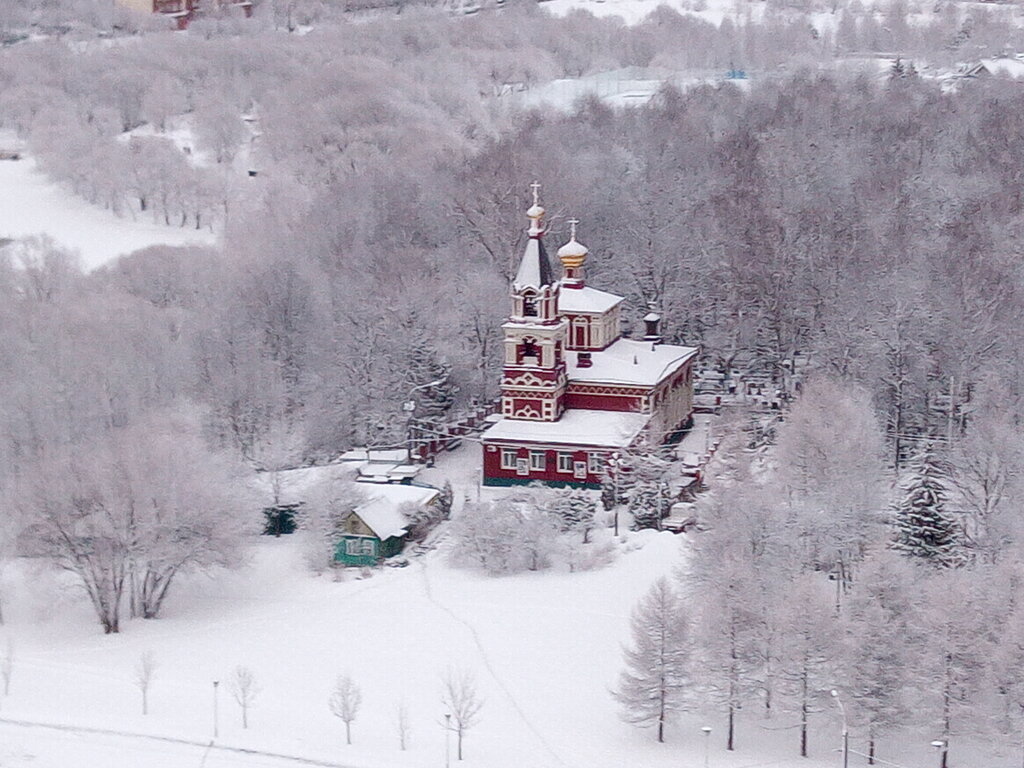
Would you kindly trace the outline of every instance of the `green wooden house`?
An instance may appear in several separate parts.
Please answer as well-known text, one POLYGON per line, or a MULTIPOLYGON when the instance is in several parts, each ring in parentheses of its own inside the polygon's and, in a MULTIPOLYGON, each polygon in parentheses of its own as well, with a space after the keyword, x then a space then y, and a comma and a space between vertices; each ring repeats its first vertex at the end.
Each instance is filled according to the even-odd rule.
POLYGON ((435 487, 384 484, 370 487, 370 498, 351 512, 341 521, 338 541, 335 548, 334 562, 341 566, 369 566, 401 553, 405 544, 409 522, 401 509, 410 505, 422 507, 436 502, 440 494, 435 487))

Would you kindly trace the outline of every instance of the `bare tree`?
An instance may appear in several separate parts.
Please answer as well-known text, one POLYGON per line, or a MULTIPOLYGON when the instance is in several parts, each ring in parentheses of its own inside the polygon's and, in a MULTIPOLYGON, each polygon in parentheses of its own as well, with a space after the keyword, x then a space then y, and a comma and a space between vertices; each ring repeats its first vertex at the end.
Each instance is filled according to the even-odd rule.
POLYGON ((251 669, 240 664, 235 669, 227 685, 229 691, 240 707, 242 715, 243 728, 248 729, 248 712, 261 690, 251 669))
POLYGON ((143 715, 148 715, 148 695, 158 664, 152 651, 147 650, 141 654, 134 670, 133 679, 134 684, 140 691, 142 699, 142 711, 143 715))
POLYGON ((345 723, 346 735, 346 744, 351 745, 351 724, 356 718, 362 702, 362 695, 359 687, 352 678, 350 674, 346 672, 337 676, 334 688, 330 696, 328 704, 331 712, 345 723))
POLYGON ((665 726, 674 715, 685 707, 687 690, 690 683, 688 671, 690 659, 689 621, 679 596, 664 577, 656 582, 634 609, 631 622, 633 646, 623 650, 626 667, 621 673, 619 683, 612 694, 622 706, 622 718, 627 722, 643 726, 657 726, 657 740, 663 743, 665 726))
POLYGON ((400 750, 405 751, 409 745, 411 734, 411 726, 409 716, 408 707, 404 701, 400 701, 397 706, 395 720, 396 731, 399 739, 400 750))
POLYGON ((441 700, 446 709, 446 721, 445 726, 456 733, 457 741, 457 757, 460 762, 463 758, 463 739, 466 732, 479 722, 478 717, 484 702, 478 696, 475 679, 472 673, 466 670, 449 669, 444 679, 441 700))

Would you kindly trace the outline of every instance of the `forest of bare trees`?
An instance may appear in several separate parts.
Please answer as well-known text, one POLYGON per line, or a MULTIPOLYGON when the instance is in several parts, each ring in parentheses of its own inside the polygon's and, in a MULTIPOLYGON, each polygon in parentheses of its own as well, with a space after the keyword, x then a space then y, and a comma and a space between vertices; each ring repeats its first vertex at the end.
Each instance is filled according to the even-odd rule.
MULTIPOLYGON (((521 248, 528 184, 540 180, 554 240, 565 238, 569 216, 579 216, 593 285, 627 293, 635 322, 651 303, 662 311, 667 340, 701 345, 707 366, 778 376, 795 356, 840 385, 829 405, 873 420, 863 439, 878 442, 862 470, 892 480, 930 440, 962 488, 972 559, 995 564, 1016 535, 1002 511, 1012 496, 997 473, 1013 454, 1022 407, 1020 252, 1024 172, 1023 95, 1013 83, 973 80, 950 90, 934 79, 820 71, 839 52, 888 46, 937 63, 951 63, 976 51, 1018 47, 1020 32, 974 11, 969 24, 956 8, 913 25, 894 23, 915 10, 894 2, 888 17, 839 8, 835 34, 778 8, 764 25, 712 24, 663 8, 635 27, 577 12, 556 20, 531 4, 465 20, 427 14, 356 22, 307 5, 308 34, 290 34, 267 4, 247 26, 207 19, 184 35, 158 33, 83 40, 69 34, 0 48, 0 127, 18 133, 46 171, 98 205, 175 226, 216 228, 222 249, 153 247, 88 274, 51 242, 33 239, 0 247, 0 495, 15 514, 3 527, 0 554, 22 551, 50 558, 83 580, 106 630, 116 631, 121 609, 154 616, 178 571, 236 562, 246 509, 242 495, 226 506, 211 489, 231 488, 238 461, 270 470, 332 456, 356 444, 387 445, 402 441, 408 392, 442 376, 438 408, 454 410, 495 396, 507 280, 521 248), (664 88, 648 106, 617 111, 593 97, 568 110, 517 110, 495 95, 510 82, 527 86, 628 65, 719 71, 737 63, 764 74, 745 88, 723 83, 664 88), (192 163, 164 132, 170 117, 187 115, 207 164, 192 163), (159 520, 137 521, 133 501, 143 490, 161 502, 159 520), (253 176, 233 171, 234 153, 253 137, 253 176), (215 546, 162 547, 199 529, 215 546), (102 568, 89 559, 98 540, 108 549, 102 568), (187 478, 194 493, 176 496, 177 478, 187 478), (140 140, 123 135, 145 124, 153 130, 140 140)), ((850 537, 871 528, 864 488, 826 464, 786 480, 789 493, 860 499, 826 526, 805 514, 800 561, 817 572, 851 573, 870 547, 849 548, 850 537)), ((8 30, 66 6, 25 4, 0 19, 8 30)), ((782 436, 776 449, 799 472, 807 442, 782 436)))

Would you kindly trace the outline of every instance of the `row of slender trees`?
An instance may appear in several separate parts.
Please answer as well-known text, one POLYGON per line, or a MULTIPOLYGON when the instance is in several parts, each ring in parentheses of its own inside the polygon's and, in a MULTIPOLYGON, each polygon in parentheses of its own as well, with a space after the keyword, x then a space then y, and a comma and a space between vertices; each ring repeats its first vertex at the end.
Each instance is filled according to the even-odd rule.
POLYGON ((944 755, 962 739, 994 732, 1016 744, 1024 724, 1021 674, 1022 612, 1016 594, 1022 567, 1022 537, 1017 512, 1024 495, 1024 481, 1019 462, 1024 443, 1015 427, 1007 440, 971 441, 1007 422, 1002 413, 976 414, 978 426, 954 446, 921 444, 915 460, 898 479, 885 468, 882 434, 866 398, 847 382, 815 381, 779 428, 777 442, 762 460, 735 445, 720 458, 719 482, 703 504, 705 530, 694 538, 692 555, 674 579, 659 580, 634 610, 632 644, 625 650, 626 669, 615 692, 627 721, 658 728, 659 741, 675 713, 698 707, 719 709, 726 717, 726 747, 740 744, 738 711, 751 710, 797 728, 801 756, 809 754, 814 714, 838 714, 831 691, 843 701, 856 748, 874 761, 880 741, 906 727, 919 729, 942 743, 944 755), (974 473, 979 463, 989 468, 984 479, 974 473), (978 495, 993 491, 980 505, 978 495))

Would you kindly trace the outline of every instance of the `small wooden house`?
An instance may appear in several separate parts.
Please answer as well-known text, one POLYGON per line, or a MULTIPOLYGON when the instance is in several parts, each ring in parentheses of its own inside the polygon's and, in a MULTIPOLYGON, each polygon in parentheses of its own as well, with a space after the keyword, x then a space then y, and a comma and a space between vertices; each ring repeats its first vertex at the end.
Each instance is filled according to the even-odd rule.
POLYGON ((372 496, 342 519, 339 539, 335 548, 335 563, 341 566, 363 566, 374 565, 384 559, 400 554, 404 547, 408 531, 409 521, 403 513, 403 509, 414 507, 422 508, 437 502, 441 494, 436 488, 421 486, 397 485, 370 486, 372 496))

